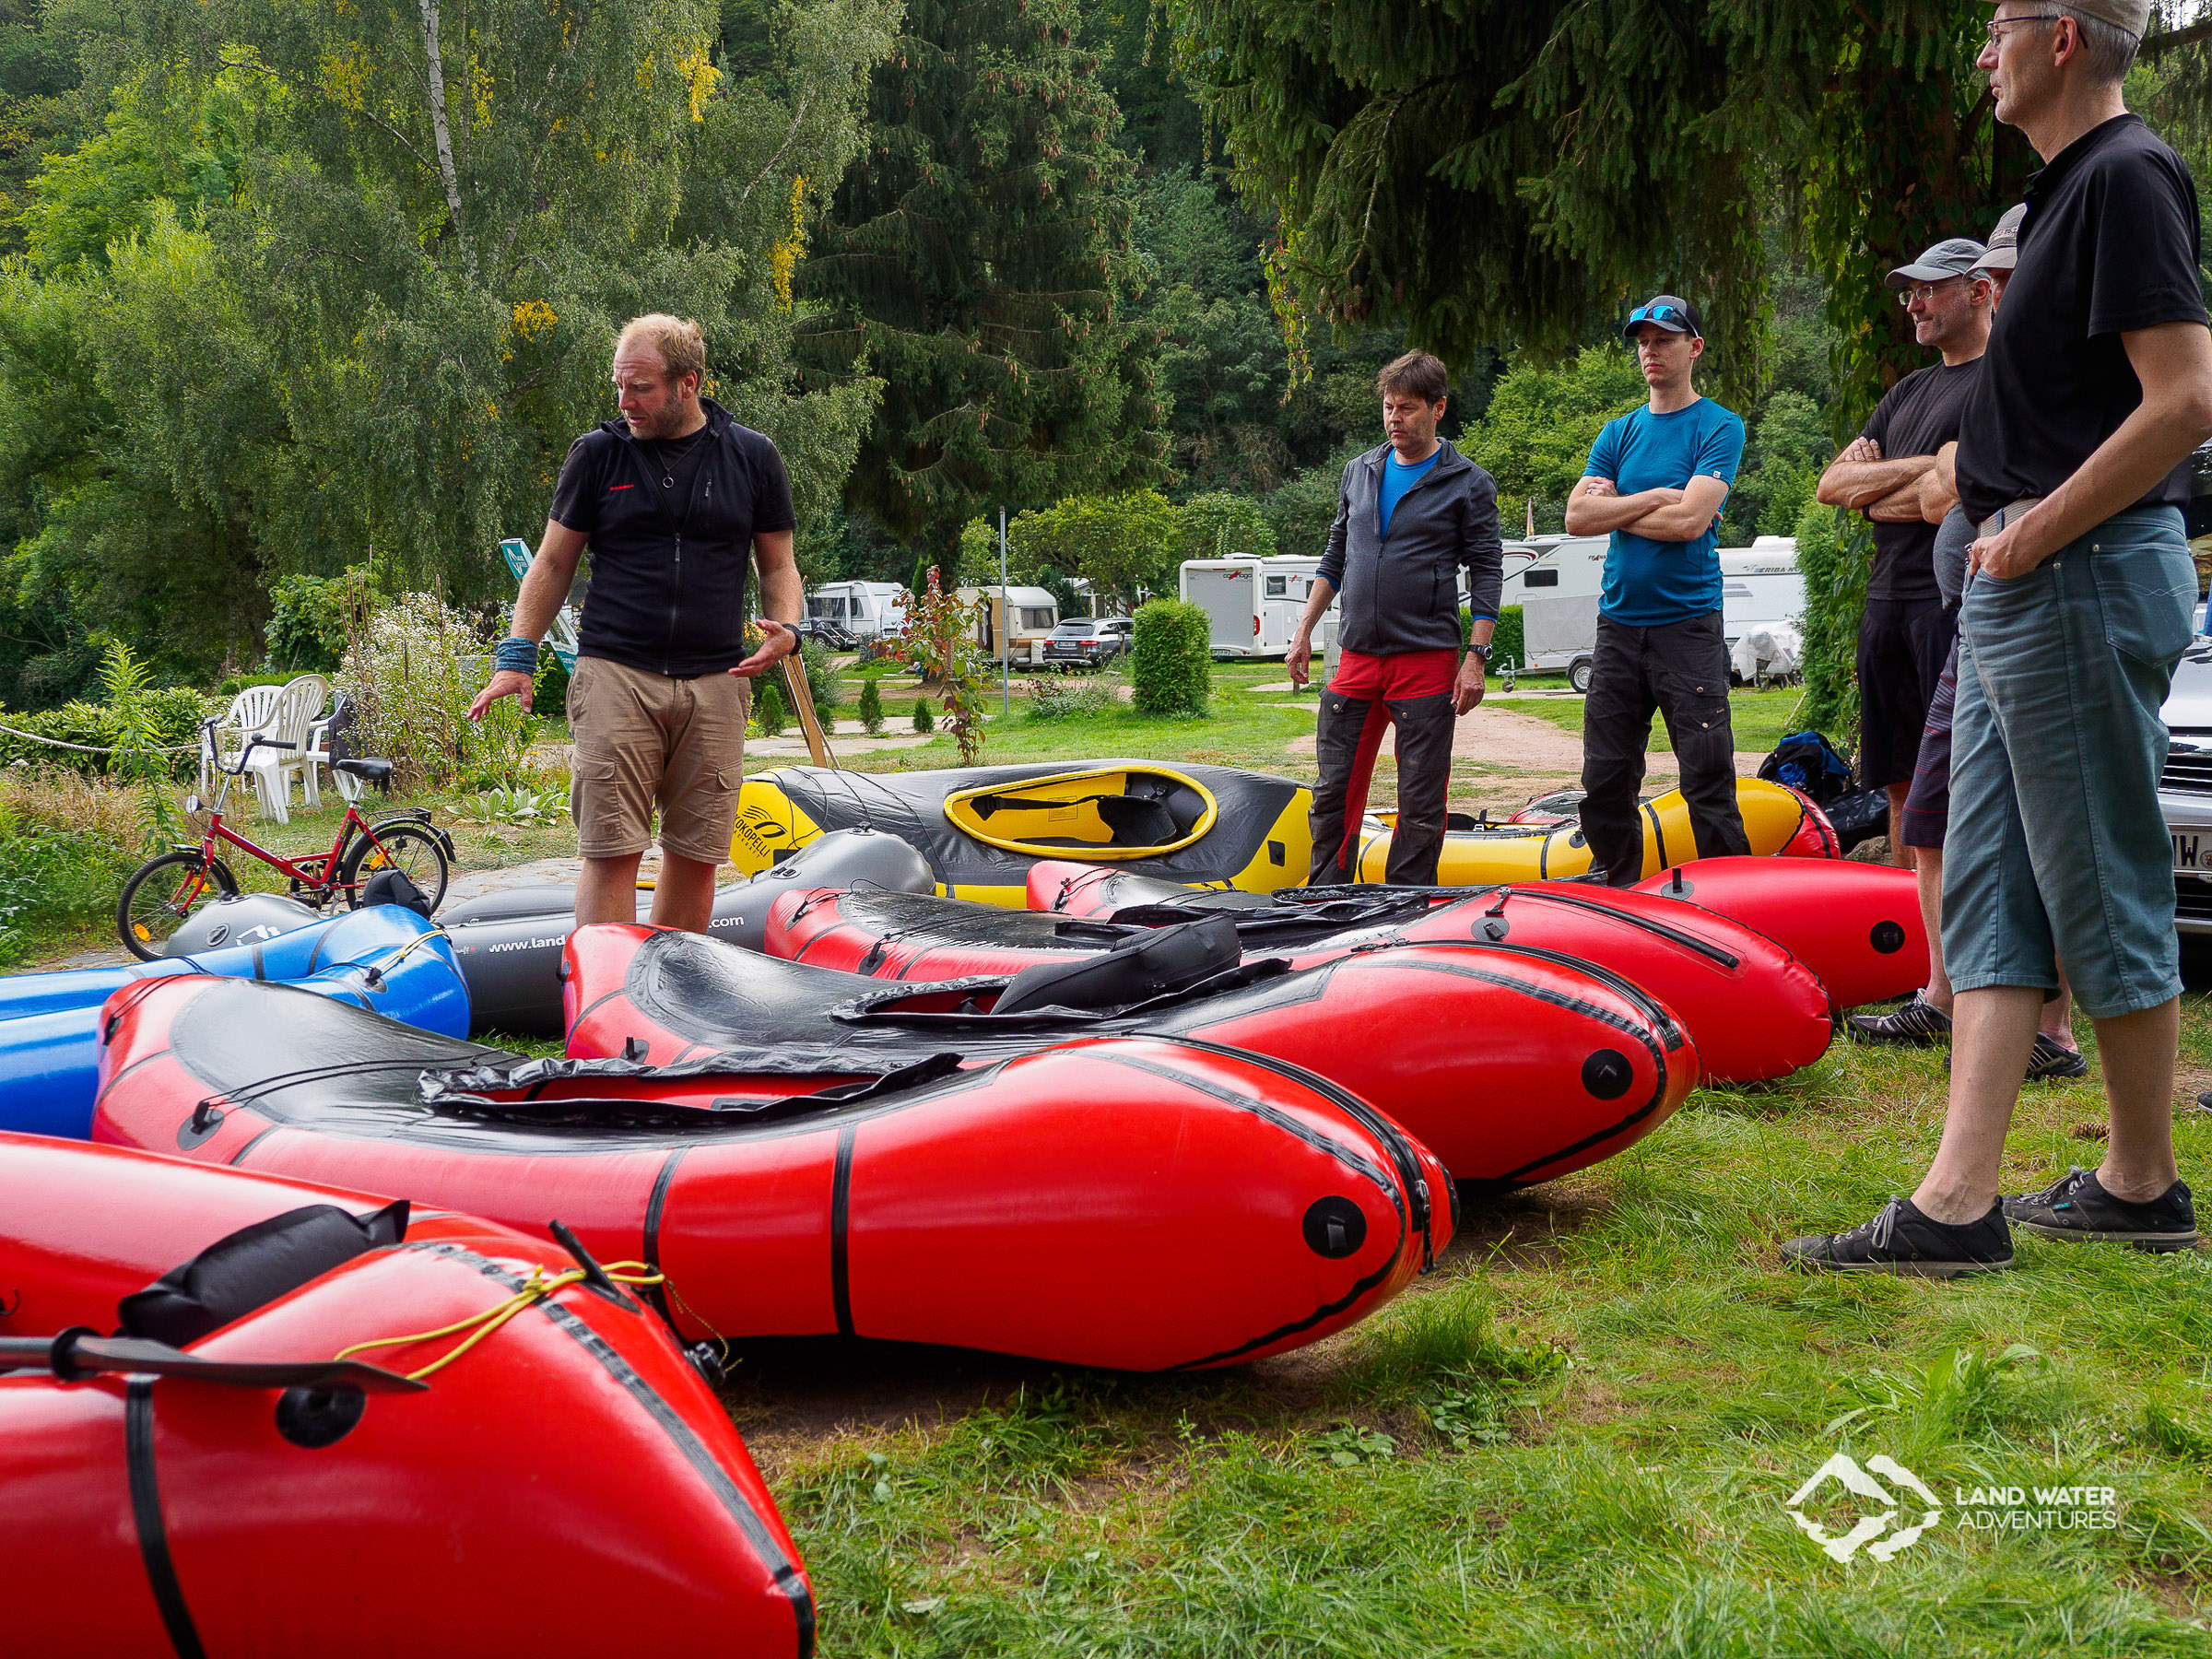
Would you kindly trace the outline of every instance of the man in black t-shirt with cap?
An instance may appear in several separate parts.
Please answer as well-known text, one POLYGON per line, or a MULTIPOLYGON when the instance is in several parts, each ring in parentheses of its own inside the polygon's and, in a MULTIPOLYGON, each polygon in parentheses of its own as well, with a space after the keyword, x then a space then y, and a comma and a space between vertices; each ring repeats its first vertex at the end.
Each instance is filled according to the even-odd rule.
POLYGON ((1961 424, 1956 468, 1961 505, 1979 531, 1967 551, 1942 900, 1944 959, 1954 988, 1953 1053, 1947 1121, 1933 1165, 1915 1191, 1849 1231, 1791 1240, 1783 1256, 1805 1268, 1947 1277, 2011 1267, 2014 1226, 2051 1239, 2180 1251, 2198 1240, 2192 1199, 2175 1163, 2171 1121, 2180 986, 2171 848, 2156 794, 2170 740, 2159 712, 2191 629, 2197 583, 2182 522, 2190 452, 2212 433, 2212 343, 2201 294, 2198 198, 2185 165, 2124 106, 2122 87, 2151 11, 2147 0, 1999 1, 1982 55, 1998 120, 2019 128, 2047 165, 2029 182, 2017 264, 1961 424), (2099 1168, 2071 1171, 2042 1191, 1999 1198, 2003 1149, 2044 1001, 2058 987, 2061 960, 2078 1004, 2095 1023, 2109 1112, 2099 1168))
POLYGON ((1900 863, 1912 862, 1903 852, 1899 822, 1913 772, 1925 716, 1951 648, 1954 622, 1940 595, 1932 565, 1936 527, 1927 512, 1930 493, 1941 487, 1935 471, 1936 452, 1958 437, 1959 418, 1986 347, 1992 319, 1992 285, 1972 274, 1985 249, 1969 238, 1941 241, 1885 279, 1912 317, 1916 343, 1941 353, 1941 362, 1912 371, 1886 394, 1857 437, 1824 472, 1817 493, 1823 503, 1862 510, 1871 521, 1876 549, 1858 639, 1857 677, 1861 702, 1859 771, 1863 784, 1887 788, 1890 804, 1890 841, 1900 863))

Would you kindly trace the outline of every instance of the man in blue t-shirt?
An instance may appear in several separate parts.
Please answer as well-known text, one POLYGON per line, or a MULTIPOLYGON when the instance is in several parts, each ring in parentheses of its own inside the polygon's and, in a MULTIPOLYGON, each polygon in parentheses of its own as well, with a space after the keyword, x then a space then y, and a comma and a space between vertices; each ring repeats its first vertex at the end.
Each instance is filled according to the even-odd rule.
POLYGON ((1648 405, 1606 424, 1566 506, 1566 529, 1572 535, 1610 534, 1585 712, 1582 826, 1593 853, 1592 877, 1614 886, 1631 886, 1642 877, 1642 833, 1638 806, 1653 714, 1665 714, 1700 857, 1749 852, 1736 800, 1727 653, 1723 633, 1717 521, 1745 447, 1742 419, 1693 390, 1692 371, 1704 347, 1700 316, 1685 300, 1662 294, 1632 312, 1624 327, 1650 390, 1648 405))

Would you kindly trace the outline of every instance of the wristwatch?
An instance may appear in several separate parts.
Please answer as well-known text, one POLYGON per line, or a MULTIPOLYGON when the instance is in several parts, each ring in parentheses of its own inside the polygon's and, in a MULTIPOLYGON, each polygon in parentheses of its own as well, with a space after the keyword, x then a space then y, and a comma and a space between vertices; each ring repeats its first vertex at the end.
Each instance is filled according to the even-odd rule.
POLYGON ((1471 643, 1468 648, 1469 652, 1477 657, 1487 665, 1490 660, 1494 648, 1491 643, 1471 643))

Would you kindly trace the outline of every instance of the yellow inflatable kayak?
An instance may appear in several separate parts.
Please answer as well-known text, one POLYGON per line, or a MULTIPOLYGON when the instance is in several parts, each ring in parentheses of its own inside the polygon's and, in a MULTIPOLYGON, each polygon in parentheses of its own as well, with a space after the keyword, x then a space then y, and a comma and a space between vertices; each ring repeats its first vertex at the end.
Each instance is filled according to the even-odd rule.
POLYGON ((1228 886, 1261 892, 1304 884, 1311 865, 1310 790, 1291 781, 1229 767, 1127 760, 1100 760, 875 774, 803 767, 778 768, 744 782, 730 853, 740 873, 755 874, 830 830, 865 828, 890 832, 912 845, 930 865, 941 895, 1025 909, 1029 868, 1042 859, 1102 863, 1185 884, 1228 886))
MULTIPOLYGON (((1440 886, 1475 886, 1578 876, 1589 870, 1592 856, 1577 820, 1549 824, 1505 824, 1446 831, 1438 877, 1440 886)), ((1738 804, 1753 853, 1834 858, 1841 855, 1834 830, 1816 806, 1788 787, 1754 777, 1737 780, 1738 804)), ((1697 857, 1687 804, 1679 790, 1672 790, 1643 803, 1643 878, 1697 857)), ((1357 870, 1361 881, 1382 882, 1392 842, 1394 814, 1375 815, 1362 830, 1357 870)))

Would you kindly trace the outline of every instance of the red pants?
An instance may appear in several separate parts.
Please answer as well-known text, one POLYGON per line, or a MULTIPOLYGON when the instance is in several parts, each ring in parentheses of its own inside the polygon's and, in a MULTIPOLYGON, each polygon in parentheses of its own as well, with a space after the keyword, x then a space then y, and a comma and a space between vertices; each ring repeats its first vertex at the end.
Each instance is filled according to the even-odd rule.
POLYGON ((1396 725, 1399 782, 1398 821, 1385 878, 1395 885, 1433 885, 1445 826, 1449 793, 1451 745, 1455 723, 1451 699, 1459 653, 1445 649, 1385 656, 1342 652, 1336 675, 1324 693, 1317 732, 1318 776, 1312 816, 1313 861, 1310 882, 1320 884, 1355 880, 1359 830, 1384 729, 1396 725))

